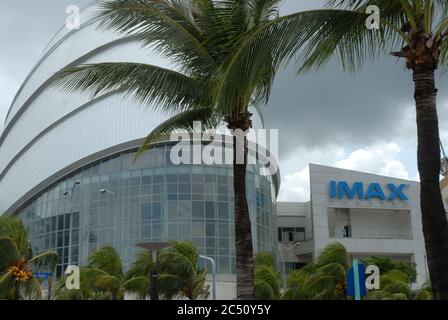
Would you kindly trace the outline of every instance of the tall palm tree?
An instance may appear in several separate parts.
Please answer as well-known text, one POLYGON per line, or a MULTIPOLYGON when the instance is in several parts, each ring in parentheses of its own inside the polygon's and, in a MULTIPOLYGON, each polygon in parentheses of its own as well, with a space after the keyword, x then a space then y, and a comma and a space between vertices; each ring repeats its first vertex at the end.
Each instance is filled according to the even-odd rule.
POLYGON ((53 272, 56 266, 57 260, 57 253, 48 251, 35 255, 33 254, 32 245, 28 238, 28 233, 22 221, 16 217, 6 216, 0 218, 0 299, 20 300, 25 299, 35 300, 42 299, 42 292, 39 280, 33 275, 37 272, 44 271, 53 272))
POLYGON ((224 101, 232 98, 239 89, 234 86, 235 83, 254 83, 260 74, 259 67, 264 61, 271 61, 275 70, 278 65, 293 58, 298 60, 302 72, 320 68, 333 58, 337 59, 346 70, 354 71, 368 60, 392 51, 392 55, 406 59, 406 66, 412 71, 415 88, 414 96, 416 105, 418 140, 417 160, 421 183, 420 197, 423 229, 430 276, 433 283, 432 288, 435 299, 448 299, 448 275, 445 271, 448 266, 448 224, 439 186, 440 168, 440 157, 438 121, 436 103, 435 70, 439 67, 446 67, 448 60, 448 2, 444 0, 327 0, 328 7, 324 9, 301 12, 275 19, 265 24, 240 43, 237 51, 222 73, 219 97, 224 101), (381 11, 381 29, 377 31, 366 27, 369 16, 366 12, 369 5, 376 5, 381 11))
MULTIPOLYGON (((101 2, 101 28, 116 30, 130 36, 137 37, 145 47, 150 46, 176 66, 175 71, 148 64, 128 63, 104 63, 67 67, 53 77, 55 85, 69 91, 93 90, 96 96, 112 92, 126 93, 148 105, 171 113, 173 117, 163 123, 149 134, 140 152, 149 147, 154 139, 175 129, 192 130, 194 120, 202 121, 204 127, 215 127, 223 121, 234 134, 239 131, 246 132, 253 127, 249 107, 267 101, 276 70, 291 51, 299 47, 297 32, 303 28, 318 27, 317 23, 312 20, 309 12, 280 18, 278 8, 281 0, 112 0, 101 2), (265 49, 262 45, 260 52, 254 52, 249 48, 261 42, 270 43, 265 49)), ((253 248, 250 217, 246 195, 246 174, 248 149, 246 136, 234 135, 233 162, 235 205, 235 229, 237 296, 241 299, 251 299, 255 298, 253 263, 253 248)))
POLYGON ((415 90, 414 96, 416 109, 418 140, 417 160, 421 183, 420 197, 423 229, 430 276, 435 299, 448 299, 448 275, 445 271, 448 267, 448 224, 439 185, 440 173, 440 163, 439 128, 436 101, 435 71, 440 67, 446 67, 448 60, 448 2, 443 0, 332 0, 327 3, 337 8, 336 18, 309 34, 310 38, 304 49, 302 70, 308 70, 322 66, 332 57, 338 58, 345 68, 354 70, 369 58, 374 58, 382 54, 391 52, 393 56, 405 59, 407 68, 412 72, 415 90), (366 9, 368 5, 377 5, 381 13, 381 29, 377 31, 367 29, 365 25, 366 9))

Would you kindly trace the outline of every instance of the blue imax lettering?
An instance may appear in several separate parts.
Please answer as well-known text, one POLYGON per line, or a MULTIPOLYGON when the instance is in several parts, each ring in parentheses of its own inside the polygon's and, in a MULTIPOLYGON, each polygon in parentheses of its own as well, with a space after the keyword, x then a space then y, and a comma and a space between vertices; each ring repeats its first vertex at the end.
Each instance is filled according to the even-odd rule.
POLYGON ((356 195, 358 199, 362 199, 367 200, 375 198, 383 200, 393 201, 394 200, 399 199, 403 201, 409 200, 404 191, 406 184, 395 185, 391 183, 387 184, 388 190, 388 195, 386 195, 379 183, 370 183, 365 190, 363 182, 356 182, 351 186, 345 181, 330 181, 330 198, 334 199, 338 198, 340 199, 346 197, 349 199, 354 199, 356 195))

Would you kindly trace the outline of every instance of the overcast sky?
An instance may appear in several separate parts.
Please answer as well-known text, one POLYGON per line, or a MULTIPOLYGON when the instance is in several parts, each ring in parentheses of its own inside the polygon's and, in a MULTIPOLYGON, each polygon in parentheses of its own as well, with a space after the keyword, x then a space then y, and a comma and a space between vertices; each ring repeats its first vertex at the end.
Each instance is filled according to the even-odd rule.
MULTIPOLYGON (((282 176, 282 187, 279 200, 302 201, 309 199, 308 163, 322 164, 415 180, 418 176, 416 166, 416 131, 412 76, 401 61, 386 55, 383 59, 368 64, 357 74, 344 73, 337 63, 333 63, 323 70, 310 74, 298 76, 293 65, 281 71, 276 78, 270 102, 263 110, 267 128, 278 128, 280 137, 280 168, 282 176)), ((66 18, 65 8, 72 4, 82 7, 89 4, 92 0, 15 0, 11 1, 0 1, 0 120, 2 124, 11 102, 21 84, 36 62, 49 40, 62 26, 66 18)), ((442 139, 448 149, 448 75, 437 75, 439 92, 438 105, 442 139)), ((281 14, 320 7, 320 0, 285 0, 281 14)))

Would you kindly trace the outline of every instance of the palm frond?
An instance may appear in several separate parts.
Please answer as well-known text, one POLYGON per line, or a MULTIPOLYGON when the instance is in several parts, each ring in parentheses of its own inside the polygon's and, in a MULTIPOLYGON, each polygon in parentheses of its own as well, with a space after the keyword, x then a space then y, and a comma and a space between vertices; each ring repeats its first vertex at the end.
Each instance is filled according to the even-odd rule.
MULTIPOLYGON (((294 57, 298 51, 314 34, 316 30, 325 29, 324 26, 333 20, 343 21, 347 20, 353 22, 353 20, 364 21, 366 15, 340 10, 312 10, 281 17, 268 22, 250 31, 235 44, 234 50, 220 66, 214 76, 213 83, 213 94, 216 98, 215 104, 229 106, 239 105, 242 98, 248 102, 252 95, 251 91, 259 87, 261 81, 268 79, 268 83, 272 81, 272 72, 266 73, 266 64, 273 70, 277 70, 283 62, 287 61, 294 57), (266 78, 266 74, 271 76, 266 78)), ((269 93, 269 89, 264 92, 269 93)))
POLYGON ((185 130, 188 132, 192 132, 196 129, 193 122, 197 121, 201 122, 201 130, 216 128, 221 122, 222 117, 219 117, 218 113, 209 108, 198 108, 181 112, 158 125, 152 132, 148 134, 140 148, 136 154, 134 159, 138 159, 156 140, 175 131, 185 130))
POLYGON ((11 238, 17 247, 20 254, 25 256, 29 255, 31 248, 30 244, 28 240, 28 231, 20 218, 13 216, 2 216, 0 219, 0 237, 7 237, 11 238))
POLYGON ((178 72, 156 66, 136 63, 100 63, 66 68, 55 74, 52 85, 66 91, 77 92, 90 90, 96 95, 114 92, 123 92, 135 99, 147 105, 152 104, 154 109, 160 108, 171 112, 184 110, 193 107, 206 105, 208 96, 204 90, 204 86, 199 82, 178 72))
POLYGON ((107 275, 103 274, 104 275, 97 275, 95 278, 94 284, 98 289, 111 292, 119 289, 120 285, 120 280, 116 277, 111 275, 107 275))
POLYGON ((328 265, 330 265, 334 263, 338 264, 342 266, 347 270, 350 264, 348 254, 346 249, 341 243, 335 242, 326 246, 319 254, 316 263, 317 267, 328 265))
POLYGON ((42 300, 43 297, 41 288, 40 284, 38 280, 34 278, 31 278, 31 279, 19 285, 20 296, 24 299, 27 300, 42 300))
POLYGON ((32 268, 33 272, 42 271, 53 271, 56 267, 57 262, 58 258, 58 254, 56 252, 48 251, 35 256, 28 261, 28 263, 32 268))
POLYGON ((134 277, 124 282, 123 286, 128 292, 135 293, 139 296, 140 299, 143 299, 148 296, 149 292, 150 284, 150 280, 146 277, 134 277))
POLYGON ((120 257, 115 248, 111 246, 105 246, 93 252, 89 257, 89 269, 95 269, 100 270, 112 276, 119 277, 123 277, 122 263, 120 257))
POLYGON ((153 269, 153 265, 151 252, 147 251, 142 251, 138 253, 136 258, 132 264, 126 275, 126 279, 131 279, 134 277, 149 277, 150 275, 151 270, 153 269))
POLYGON ((0 299, 7 299, 11 297, 11 293, 15 290, 15 287, 16 283, 14 275, 12 271, 8 271, 1 275, 0 276, 0 299))
POLYGON ((0 238, 0 272, 6 271, 8 267, 19 260, 20 256, 20 254, 16 244, 15 243, 12 238, 6 237, 2 237, 4 238, 0 238))
POLYGON ((249 11, 255 25, 257 25, 261 23, 265 23, 274 18, 278 18, 279 12, 279 6, 283 0, 250 0, 248 5, 249 7, 249 11))
POLYGON ((191 1, 185 1, 182 5, 177 1, 143 0, 112 0, 100 2, 102 20, 100 27, 107 29, 117 30, 123 33, 131 35, 138 35, 144 46, 150 45, 158 52, 167 57, 178 65, 185 72, 189 74, 205 74, 215 65, 215 61, 203 44, 203 39, 192 18, 192 6, 191 1))

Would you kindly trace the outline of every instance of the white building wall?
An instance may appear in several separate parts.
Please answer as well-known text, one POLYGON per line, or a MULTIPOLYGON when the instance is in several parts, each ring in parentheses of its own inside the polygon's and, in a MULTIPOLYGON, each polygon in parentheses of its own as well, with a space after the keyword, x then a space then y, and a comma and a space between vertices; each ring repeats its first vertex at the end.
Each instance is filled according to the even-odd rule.
MULTIPOLYGON (((387 255, 412 255, 416 266, 418 275, 417 286, 423 284, 427 278, 427 270, 424 257, 425 253, 419 199, 419 186, 418 182, 406 181, 387 177, 311 164, 310 171, 311 196, 314 236, 314 256, 327 245, 332 242, 338 241, 344 245, 350 254, 387 255), (328 218, 328 208, 384 209, 391 210, 405 210, 410 212, 412 239, 373 239, 340 238, 330 237, 328 218), (376 199, 367 200, 340 198, 330 199, 330 181, 346 181, 350 185, 356 182, 361 182, 366 186, 372 183, 379 183, 387 193, 387 183, 406 184, 405 193, 408 197, 408 201, 395 200, 391 201, 376 199)), ((388 228, 389 221, 383 219, 384 229, 388 228)))

